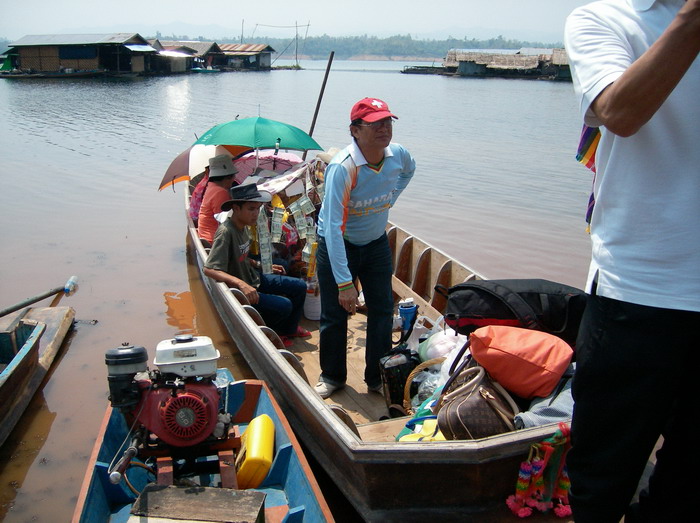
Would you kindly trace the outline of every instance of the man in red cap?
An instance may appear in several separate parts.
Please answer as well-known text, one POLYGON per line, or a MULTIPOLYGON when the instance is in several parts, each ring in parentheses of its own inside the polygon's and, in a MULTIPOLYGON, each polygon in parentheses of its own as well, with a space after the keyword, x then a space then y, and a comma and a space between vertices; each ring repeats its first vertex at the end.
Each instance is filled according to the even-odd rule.
POLYGON ((389 211, 415 172, 415 161, 405 148, 392 142, 394 115, 385 102, 377 98, 364 98, 354 105, 350 113, 352 143, 333 157, 325 172, 325 194, 318 221, 317 269, 321 300, 320 337, 320 355, 321 375, 315 389, 323 399, 344 386, 347 378, 347 318, 356 312, 358 293, 353 281, 360 280, 367 309, 367 323, 365 363, 365 381, 370 392, 382 391, 379 359, 391 349, 392 318, 394 306, 391 281, 392 273, 392 258, 386 232, 389 211))

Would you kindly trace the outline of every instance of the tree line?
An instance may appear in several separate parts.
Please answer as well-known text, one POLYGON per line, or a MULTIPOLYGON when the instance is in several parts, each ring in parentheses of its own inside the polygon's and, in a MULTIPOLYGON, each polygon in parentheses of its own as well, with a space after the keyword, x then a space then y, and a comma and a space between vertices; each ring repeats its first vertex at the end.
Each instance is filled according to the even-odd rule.
MULTIPOLYGON (((338 60, 365 55, 424 58, 428 59, 443 58, 449 49, 519 49, 525 47, 549 48, 562 47, 562 42, 549 43, 526 41, 505 38, 501 35, 487 39, 449 37, 442 40, 432 39, 424 40, 412 38, 410 34, 393 36, 382 38, 367 35, 357 36, 336 37, 325 34, 321 36, 282 38, 260 36, 246 39, 244 43, 262 43, 270 45, 281 57, 290 58, 297 56, 305 56, 314 59, 326 59, 332 50, 338 60)), ((186 35, 164 35, 158 32, 155 36, 144 36, 148 39, 157 38, 164 40, 188 40, 211 41, 211 39, 201 36, 193 38, 186 35)), ((240 37, 231 37, 215 40, 219 43, 240 43, 240 37)), ((0 38, 0 48, 7 48, 8 41, 0 38)))
MULTIPOLYGON (((244 38, 243 43, 261 43, 270 45, 281 57, 292 58, 296 55, 304 56, 314 59, 326 59, 332 50, 338 60, 365 55, 424 58, 429 59, 444 58, 449 49, 519 49, 525 47, 550 48, 564 47, 561 42, 536 42, 505 38, 501 35, 489 39, 463 38, 430 39, 424 40, 412 38, 410 34, 386 37, 382 38, 368 35, 337 37, 325 34, 320 36, 282 38, 260 36, 244 38)), ((172 35, 168 36, 157 33, 155 37, 164 40, 189 40, 212 41, 204 37, 191 38, 186 35, 172 35)), ((219 43, 241 43, 240 37, 226 37, 215 40, 219 43)))
POLYGON ((545 48, 562 47, 562 43, 531 42, 505 38, 500 35, 496 37, 484 40, 473 38, 456 38, 450 37, 443 40, 424 40, 414 39, 409 35, 397 35, 385 38, 367 35, 346 37, 335 37, 325 35, 318 37, 309 37, 297 42, 293 39, 267 38, 261 38, 249 43, 267 43, 284 56, 298 54, 318 59, 327 57, 330 52, 334 50, 336 58, 345 59, 353 56, 370 55, 405 57, 422 57, 430 59, 444 57, 449 49, 519 49, 525 47, 538 47, 545 48))

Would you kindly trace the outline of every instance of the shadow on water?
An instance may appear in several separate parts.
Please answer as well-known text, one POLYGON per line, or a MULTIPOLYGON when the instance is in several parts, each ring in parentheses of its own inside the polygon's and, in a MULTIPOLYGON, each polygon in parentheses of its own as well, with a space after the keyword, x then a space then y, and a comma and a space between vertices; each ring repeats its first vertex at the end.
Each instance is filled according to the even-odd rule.
POLYGON ((4 519, 8 510, 12 510, 15 506, 15 500, 19 489, 23 488, 30 465, 35 462, 40 455, 50 429, 56 418, 56 413, 49 410, 43 392, 39 391, 34 397, 15 429, 0 449, 0 477, 2 481, 0 485, 0 519, 4 519))
MULTIPOLYGON (((50 458, 40 457, 45 444, 57 417, 57 413, 51 410, 44 394, 44 390, 48 385, 55 370, 65 356, 75 337, 75 329, 71 328, 66 336, 53 363, 36 393, 30 402, 16 426, 0 449, 0 520, 4 520, 8 511, 16 508, 16 499, 19 489, 23 489, 31 465, 37 463, 41 466, 47 466, 50 458)), ((54 297, 52 304, 57 305, 60 300, 54 297)))

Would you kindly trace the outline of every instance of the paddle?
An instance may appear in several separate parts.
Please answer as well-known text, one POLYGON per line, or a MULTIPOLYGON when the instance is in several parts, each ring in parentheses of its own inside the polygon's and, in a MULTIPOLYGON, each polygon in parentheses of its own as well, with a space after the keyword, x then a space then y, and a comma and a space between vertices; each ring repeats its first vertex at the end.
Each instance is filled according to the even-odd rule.
POLYGON ((77 276, 71 276, 63 286, 52 289, 42 294, 29 298, 10 307, 0 310, 0 317, 1 317, 44 299, 62 292, 63 293, 55 298, 51 305, 51 306, 55 306, 63 295, 69 296, 75 293, 78 289, 77 276))

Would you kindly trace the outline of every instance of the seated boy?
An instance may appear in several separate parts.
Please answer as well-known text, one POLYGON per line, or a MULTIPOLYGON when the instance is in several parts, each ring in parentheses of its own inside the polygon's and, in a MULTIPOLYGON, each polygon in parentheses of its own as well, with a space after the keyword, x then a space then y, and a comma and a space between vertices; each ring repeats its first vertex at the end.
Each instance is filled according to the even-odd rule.
POLYGON ((259 191, 255 184, 246 184, 233 187, 229 190, 231 199, 221 204, 221 210, 225 212, 231 211, 231 216, 217 229, 211 250, 205 264, 204 274, 230 287, 239 289, 259 312, 267 324, 280 335, 285 346, 292 345, 290 337, 308 337, 311 333, 298 325, 302 314, 306 291, 306 284, 302 279, 285 276, 283 267, 273 264, 273 274, 263 274, 259 272, 260 262, 249 258, 251 240, 246 227, 256 224, 262 203, 271 201, 271 194, 266 191, 259 191))

